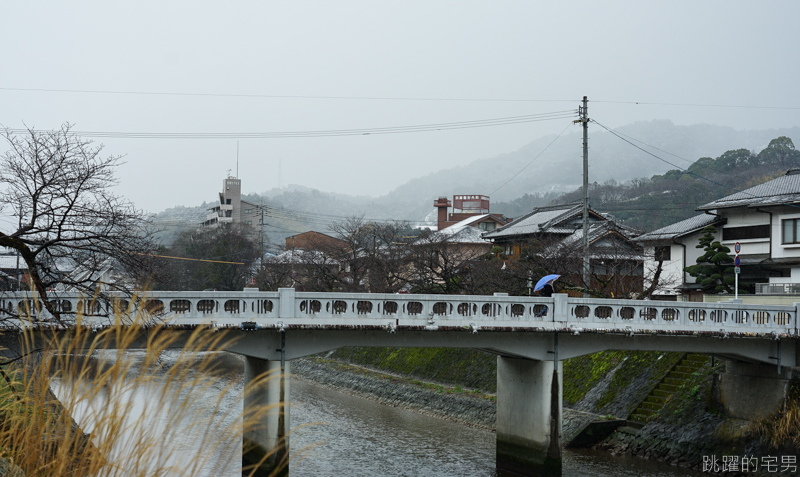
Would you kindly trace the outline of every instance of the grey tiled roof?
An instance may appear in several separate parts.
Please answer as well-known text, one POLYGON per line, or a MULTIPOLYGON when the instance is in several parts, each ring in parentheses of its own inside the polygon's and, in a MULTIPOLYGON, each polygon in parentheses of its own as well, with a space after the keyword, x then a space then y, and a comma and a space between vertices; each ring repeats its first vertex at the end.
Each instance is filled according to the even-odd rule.
POLYGON ((725 222, 725 219, 712 215, 706 214, 701 214, 670 225, 661 228, 640 236, 634 240, 638 242, 650 241, 669 240, 674 238, 683 236, 702 229, 707 226, 720 224, 725 222))
MULTIPOLYGON (((609 221, 607 222, 596 222, 589 225, 589 242, 591 243, 611 232, 617 232, 629 240, 641 233, 638 230, 609 221)), ((572 234, 562 240, 561 244, 569 244, 582 241, 583 235, 583 229, 575 229, 572 234)))
MULTIPOLYGON (((582 205, 578 204, 566 204, 564 205, 538 208, 514 221, 484 235, 488 239, 494 239, 502 237, 511 236, 526 235, 538 233, 576 214, 580 214, 582 210, 582 205)), ((564 231, 571 234, 572 229, 564 231)))
POLYGON ((769 205, 788 204, 800 202, 800 169, 790 169, 787 174, 767 182, 727 196, 707 204, 701 206, 696 210, 710 210, 723 208, 747 206, 756 207, 769 205))

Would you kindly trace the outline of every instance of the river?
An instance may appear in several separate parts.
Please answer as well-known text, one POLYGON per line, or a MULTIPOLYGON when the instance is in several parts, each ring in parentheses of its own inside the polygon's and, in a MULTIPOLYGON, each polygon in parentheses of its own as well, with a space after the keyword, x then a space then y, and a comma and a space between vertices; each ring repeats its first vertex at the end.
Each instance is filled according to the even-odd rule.
MULTIPOLYGON (((392 407, 294 379, 291 385, 290 423, 293 429, 290 440, 294 456, 290 470, 291 477, 301 477, 345 475, 349 477, 370 476, 494 476, 495 438, 493 432, 470 427, 392 407)), ((170 420, 168 403, 153 403, 154 389, 139 387, 125 396, 131 402, 132 416, 140 416, 148 410, 152 411, 146 429, 155 436, 164 435, 167 428, 187 429, 167 433, 170 437, 161 443, 163 459, 181 469, 188 469, 186 459, 199 451, 207 460, 202 468, 185 475, 216 476, 223 475, 240 476, 240 464, 237 460, 239 449, 237 440, 228 446, 209 446, 199 443, 210 434, 192 429, 192 421, 198 416, 213 414, 211 405, 222 394, 220 413, 225 410, 240 411, 242 406, 237 394, 241 391, 243 368, 241 360, 223 353, 218 361, 228 369, 229 383, 222 382, 195 395, 192 409, 177 422, 170 420), (226 383, 233 386, 226 391, 226 383)), ((657 477, 698 476, 703 474, 636 458, 612 457, 605 453, 564 450, 563 473, 564 477, 657 477)), ((86 403, 75 418, 86 431, 92 430, 91 404, 86 403)), ((64 393, 60 382, 54 379, 53 388, 55 394, 64 393)), ((232 418, 228 415, 219 420, 222 425, 230 424, 232 418)), ((167 354, 163 359, 167 366, 174 360, 167 354)), ((117 452, 124 452, 125 447, 121 445, 117 452)))

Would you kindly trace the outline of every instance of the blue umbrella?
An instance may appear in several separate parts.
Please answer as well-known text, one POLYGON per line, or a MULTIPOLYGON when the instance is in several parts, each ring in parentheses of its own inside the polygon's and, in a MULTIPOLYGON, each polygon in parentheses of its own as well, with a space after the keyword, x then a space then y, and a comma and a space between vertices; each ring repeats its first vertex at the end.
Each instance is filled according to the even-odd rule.
POLYGON ((551 283, 560 277, 561 276, 556 274, 553 274, 545 276, 538 281, 534 289, 534 291, 538 291, 542 289, 546 284, 551 283))

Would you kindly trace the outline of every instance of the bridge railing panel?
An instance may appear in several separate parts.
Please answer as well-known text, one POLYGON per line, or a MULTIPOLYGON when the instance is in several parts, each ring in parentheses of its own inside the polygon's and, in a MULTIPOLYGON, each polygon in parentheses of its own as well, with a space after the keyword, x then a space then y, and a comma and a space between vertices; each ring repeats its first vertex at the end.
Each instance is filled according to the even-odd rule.
MULTIPOLYGON (((51 305, 68 318, 89 313, 85 320, 99 323, 111 319, 114 313, 133 314, 146 311, 171 323, 190 324, 208 323, 213 321, 234 325, 243 321, 261 320, 264 324, 285 322, 327 325, 385 325, 392 323, 403 326, 457 326, 555 328, 566 327, 612 330, 688 330, 721 332, 797 334, 797 306, 755 305, 730 302, 705 303, 639 300, 570 298, 565 295, 546 297, 337 293, 298 292, 290 289, 277 292, 153 292, 133 297, 112 293, 110 301, 75 293, 55 292, 48 296, 51 305)), ((52 318, 34 292, 6 292, 0 296, 0 318, 21 315, 46 320, 52 318)))

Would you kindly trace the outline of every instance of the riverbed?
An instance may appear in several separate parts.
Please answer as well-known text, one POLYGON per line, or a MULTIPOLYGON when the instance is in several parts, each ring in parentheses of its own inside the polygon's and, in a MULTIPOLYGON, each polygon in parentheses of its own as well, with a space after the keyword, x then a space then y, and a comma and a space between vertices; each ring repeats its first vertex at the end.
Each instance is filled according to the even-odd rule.
MULTIPOLYGON (((293 457, 290 469, 291 477, 346 475, 350 477, 381 475, 390 476, 494 476, 495 436, 492 431, 463 425, 396 407, 392 407, 295 379, 291 382, 290 424, 293 429, 290 440, 293 457)), ((221 428, 233 423, 231 416, 240 412, 243 368, 242 361, 234 356, 220 353, 218 361, 226 370, 226 378, 193 396, 193 409, 177 420, 167 414, 171 403, 155 402, 158 390, 145 388, 131 389, 125 398, 131 402, 132 418, 150 412, 148 428, 163 450, 160 455, 177 468, 172 475, 241 476, 240 462, 234 457, 239 449, 237 440, 217 447, 202 441, 208 437, 193 428, 198 417, 216 413, 210 404, 222 396, 223 407, 215 411, 221 417, 216 425, 221 428), (208 459, 204 466, 182 475, 179 469, 187 469, 196 454, 208 459)), ((698 476, 703 474, 637 458, 612 457, 602 453, 564 450, 563 473, 564 477, 657 477, 698 476)), ((87 432, 92 430, 91 403, 86 403, 74 418, 87 432)), ((175 360, 168 352, 163 358, 166 367, 175 360)), ((63 391, 57 380, 52 386, 57 395, 63 391)), ((135 439, 141 431, 135 431, 129 438, 135 439)))

